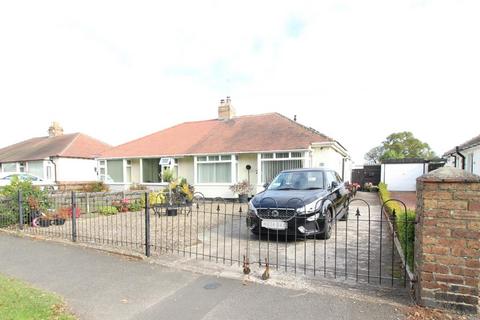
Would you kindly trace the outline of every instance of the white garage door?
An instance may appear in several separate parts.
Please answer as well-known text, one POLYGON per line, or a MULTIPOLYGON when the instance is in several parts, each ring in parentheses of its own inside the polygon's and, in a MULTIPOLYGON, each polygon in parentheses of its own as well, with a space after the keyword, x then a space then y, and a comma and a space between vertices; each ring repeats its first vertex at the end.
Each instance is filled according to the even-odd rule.
POLYGON ((420 163, 414 163, 412 164, 382 164, 382 178, 381 180, 387 184, 390 191, 416 191, 416 179, 420 176, 424 174, 424 164, 420 163))

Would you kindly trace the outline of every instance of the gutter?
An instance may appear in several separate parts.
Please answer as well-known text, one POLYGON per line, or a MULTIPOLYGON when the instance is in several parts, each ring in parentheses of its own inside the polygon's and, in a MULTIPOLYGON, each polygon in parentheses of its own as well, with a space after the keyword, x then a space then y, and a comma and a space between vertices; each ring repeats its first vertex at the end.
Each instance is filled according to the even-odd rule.
POLYGON ((461 152, 460 154, 460 149, 458 145, 455 149, 455 153, 459 155, 462 158, 461 167, 464 171, 465 169, 465 157, 461 152))

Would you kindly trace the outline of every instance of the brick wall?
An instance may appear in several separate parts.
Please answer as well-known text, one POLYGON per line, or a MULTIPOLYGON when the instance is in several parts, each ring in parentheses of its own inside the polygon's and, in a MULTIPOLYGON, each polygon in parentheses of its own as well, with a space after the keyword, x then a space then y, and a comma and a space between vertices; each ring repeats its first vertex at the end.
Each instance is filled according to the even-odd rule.
POLYGON ((416 297, 420 304, 429 307, 449 309, 469 313, 479 313, 480 257, 480 177, 468 173, 459 169, 446 167, 436 170, 417 179, 417 217, 415 251, 415 273, 417 277, 416 290, 416 297))

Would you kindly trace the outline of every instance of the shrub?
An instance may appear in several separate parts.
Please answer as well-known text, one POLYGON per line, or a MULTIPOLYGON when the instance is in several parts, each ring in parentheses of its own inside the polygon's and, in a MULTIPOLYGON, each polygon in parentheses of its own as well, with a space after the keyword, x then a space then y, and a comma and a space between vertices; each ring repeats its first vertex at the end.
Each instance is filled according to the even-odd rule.
POLYGON ((166 198, 163 192, 150 192, 149 195, 149 202, 150 206, 152 206, 158 204, 164 204, 166 200, 166 198))
POLYGON ((0 207, 0 223, 4 226, 12 225, 19 221, 18 216, 19 211, 18 194, 20 190, 22 192, 24 221, 27 222, 28 214, 28 210, 34 210, 47 211, 47 209, 51 208, 51 203, 48 197, 48 192, 45 190, 41 190, 38 186, 33 186, 31 181, 22 181, 17 178, 19 177, 14 177, 9 185, 0 188, 0 197, 4 198, 0 207))
POLYGON ((174 179, 174 174, 172 170, 171 169, 167 169, 163 171, 162 177, 163 181, 169 183, 173 181, 174 179))
MULTIPOLYGON (((407 251, 407 261, 411 270, 413 270, 414 254, 415 230, 415 226, 414 222, 416 218, 416 215, 415 211, 408 209, 405 213, 405 208, 397 201, 389 201, 385 206, 386 211, 392 216, 395 211, 395 217, 394 226, 403 249, 407 251)), ((391 199, 390 194, 385 183, 379 183, 379 194, 383 203, 391 199)))
POLYGON ((133 212, 137 211, 141 211, 144 206, 144 205, 140 199, 130 202, 130 204, 128 206, 128 210, 133 212))
POLYGON ((118 209, 114 206, 104 206, 106 207, 101 207, 98 212, 101 215, 105 215, 105 216, 117 214, 118 213, 118 209))

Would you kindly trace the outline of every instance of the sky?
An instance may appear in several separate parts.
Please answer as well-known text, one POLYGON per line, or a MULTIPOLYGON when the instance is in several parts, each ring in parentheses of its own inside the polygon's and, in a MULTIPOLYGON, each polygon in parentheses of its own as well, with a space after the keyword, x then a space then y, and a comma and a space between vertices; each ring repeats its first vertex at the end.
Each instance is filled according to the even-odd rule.
POLYGON ((364 154, 394 132, 412 131, 416 137, 428 143, 436 153, 440 154, 480 133, 480 0, 398 0, 250 1, 246 0, 174 1, 14 1, 0 0, 0 148, 36 136, 45 136, 51 121, 59 121, 66 132, 83 132, 113 145, 117 145, 183 122, 216 118, 220 99, 230 96, 238 115, 279 112, 336 139, 347 148, 356 164, 363 163, 364 154))

